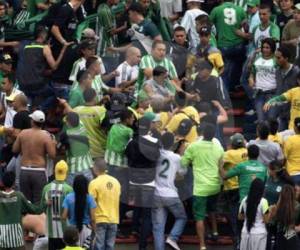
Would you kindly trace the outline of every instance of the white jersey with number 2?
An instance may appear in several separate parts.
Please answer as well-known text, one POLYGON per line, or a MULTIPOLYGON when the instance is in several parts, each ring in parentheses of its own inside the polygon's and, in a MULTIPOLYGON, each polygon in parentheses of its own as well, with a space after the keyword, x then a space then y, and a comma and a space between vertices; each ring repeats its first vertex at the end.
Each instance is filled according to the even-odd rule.
POLYGON ((176 176, 177 173, 181 175, 185 174, 186 172, 186 168, 183 168, 180 163, 180 159, 181 159, 180 155, 176 154, 171 151, 162 149, 160 153, 160 157, 157 163, 156 169, 155 188, 155 195, 163 197, 178 197, 177 188, 176 188, 174 183, 176 176))

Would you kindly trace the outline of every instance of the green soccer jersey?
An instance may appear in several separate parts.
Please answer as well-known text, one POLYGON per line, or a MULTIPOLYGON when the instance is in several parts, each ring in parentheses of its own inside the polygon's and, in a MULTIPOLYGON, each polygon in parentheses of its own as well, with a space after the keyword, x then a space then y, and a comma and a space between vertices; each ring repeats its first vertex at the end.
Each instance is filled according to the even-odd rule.
POLYGON ((152 55, 145 55, 141 60, 139 67, 139 73, 137 83, 137 90, 138 92, 146 79, 144 73, 144 69, 148 68, 152 68, 153 69, 157 66, 163 66, 168 71, 170 79, 174 79, 178 78, 177 74, 176 69, 172 61, 167 58, 164 58, 164 59, 160 61, 156 61, 153 57, 152 55))
POLYGON ((203 141, 197 141, 189 145, 184 154, 181 160, 181 165, 188 167, 191 163, 193 170, 194 184, 193 191, 193 195, 198 196, 205 196, 203 197, 214 195, 220 192, 221 185, 219 173, 219 161, 223 158, 224 152, 221 146, 210 141, 203 141))
POLYGON ((44 207, 37 206, 30 203, 24 196, 21 192, 13 191, 8 192, 0 191, 0 249, 12 249, 24 246, 23 234, 22 223, 22 215, 27 213, 32 214, 38 214, 43 213, 44 207))
POLYGON ((90 151, 90 146, 88 137, 86 129, 81 123, 78 127, 72 128, 67 128, 66 131, 67 138, 69 147, 68 147, 66 155, 70 173, 76 173, 84 171, 89 169, 92 167, 93 163, 90 151))
POLYGON ((105 161, 110 165, 124 167, 128 166, 127 165, 127 159, 124 154, 125 148, 133 134, 133 130, 130 128, 122 124, 114 124, 111 128, 108 135, 105 154, 105 161))
POLYGON ((110 33, 115 26, 115 18, 110 7, 105 3, 99 5, 98 9, 98 13, 100 30, 100 37, 99 41, 100 47, 100 56, 104 55, 106 51, 107 48, 113 46, 115 41, 115 37, 110 33))
POLYGON ((54 181, 46 185, 43 189, 41 201, 41 205, 44 206, 51 200, 51 206, 47 206, 46 213, 47 218, 46 223, 47 227, 47 234, 48 238, 63 238, 63 233, 66 226, 66 221, 61 219, 61 215, 63 210, 62 205, 63 201, 67 194, 73 191, 72 187, 62 181, 58 181, 54 180, 54 181))
POLYGON ((221 5, 214 8, 211 13, 210 16, 211 21, 215 24, 218 34, 217 42, 219 47, 221 48, 225 47, 229 47, 241 44, 244 40, 236 34, 236 30, 240 28, 242 21, 246 19, 246 14, 242 7, 237 6, 230 2, 226 2, 221 5))
POLYGON ((83 94, 83 91, 79 85, 76 86, 76 87, 70 90, 69 97, 69 105, 73 108, 75 107, 84 105, 85 101, 84 100, 83 94))
POLYGON ((255 178, 259 178, 263 181, 265 181, 267 177, 267 169, 263 164, 258 161, 253 160, 249 160, 249 161, 244 162, 237 165, 229 170, 226 174, 226 178, 231 178, 235 176, 238 176, 239 182, 239 186, 240 200, 241 202, 243 198, 247 196, 252 182, 255 178))

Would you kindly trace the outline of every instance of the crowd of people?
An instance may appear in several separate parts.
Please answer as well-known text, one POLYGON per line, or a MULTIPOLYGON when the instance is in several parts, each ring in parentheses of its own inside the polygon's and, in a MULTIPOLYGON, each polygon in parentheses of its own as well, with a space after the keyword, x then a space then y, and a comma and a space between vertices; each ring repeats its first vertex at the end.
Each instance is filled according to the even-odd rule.
POLYGON ((0 249, 25 249, 25 240, 33 239, 33 249, 83 249, 110 250, 115 248, 116 238, 137 237, 139 250, 149 249, 148 238, 152 235, 155 250, 164 250, 166 246, 179 250, 179 240, 190 220, 195 222, 200 250, 206 250, 207 239, 218 242, 219 236, 217 214, 227 218, 234 249, 247 250, 295 250, 300 249, 300 119, 300 3, 296 0, 226 0, 222 1, 202 0, 111 0, 101 1, 65 0, 58 1, 38 0, 0 0, 0 136, 0 185, 0 249), (223 133, 223 128, 231 119, 233 98, 242 92, 243 101, 238 108, 245 110, 244 123, 256 128, 256 134, 233 133, 229 136, 223 133), (9 31, 25 27, 26 21, 36 19, 30 39, 8 38, 9 31), (122 230, 126 219, 131 219, 130 230, 122 230), (171 231, 166 230, 168 224, 174 221, 171 231), (94 14, 96 22, 89 21, 94 14), (249 117, 257 117, 251 123, 249 117), (174 220, 167 219, 170 213, 174 220))

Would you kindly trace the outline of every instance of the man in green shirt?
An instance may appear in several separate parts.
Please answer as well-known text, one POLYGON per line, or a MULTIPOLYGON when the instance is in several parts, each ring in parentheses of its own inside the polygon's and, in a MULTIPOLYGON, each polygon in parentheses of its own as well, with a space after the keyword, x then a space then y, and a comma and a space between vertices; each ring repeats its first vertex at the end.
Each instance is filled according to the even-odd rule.
POLYGON ((38 206, 34 205, 27 200, 22 193, 14 190, 13 187, 15 183, 15 173, 11 171, 8 171, 4 173, 2 181, 4 187, 2 191, 0 191, 0 249, 25 249, 25 246, 23 237, 22 219, 23 215, 27 213, 32 214, 41 214, 45 208, 38 206))
POLYGON ((237 6, 229 0, 227 0, 222 4, 218 6, 213 9, 210 15, 210 19, 214 24, 217 30, 218 36, 217 42, 219 50, 221 50, 224 61, 225 68, 222 77, 225 85, 228 91, 233 91, 235 86, 235 85, 239 85, 239 81, 241 74, 242 70, 242 66, 245 59, 245 52, 244 39, 242 35, 238 32, 246 18, 246 13, 241 7, 237 6))
POLYGON ((205 241, 204 235, 205 231, 204 220, 207 212, 211 216, 213 235, 218 236, 217 229, 216 219, 214 215, 218 193, 221 191, 221 185, 219 173, 219 169, 222 164, 224 152, 223 148, 219 145, 212 142, 214 136, 217 128, 211 124, 206 124, 203 133, 203 140, 194 142, 188 146, 181 160, 181 164, 186 167, 190 165, 193 167, 193 193, 194 197, 193 204, 193 211, 196 222, 197 233, 200 240, 200 249, 205 249, 205 241))
POLYGON ((56 164, 55 169, 55 180, 45 186, 43 189, 41 201, 41 205, 46 206, 51 200, 51 206, 48 206, 46 210, 46 219, 48 243, 48 249, 51 250, 62 249, 65 245, 63 241, 63 233, 66 227, 66 221, 61 219, 62 210, 62 205, 63 201, 67 194, 73 191, 72 187, 68 185, 65 181, 68 173, 68 166, 65 161, 61 160, 56 164))
POLYGON ((84 105, 85 102, 84 101, 83 93, 85 90, 86 89, 91 88, 92 83, 92 79, 91 74, 87 71, 81 70, 83 71, 79 71, 77 75, 77 79, 79 84, 74 88, 72 89, 71 90, 69 94, 69 105, 73 108, 84 105))
POLYGON ((80 121, 78 113, 73 112, 69 112, 66 116, 66 127, 65 131, 60 138, 60 142, 64 145, 66 149, 66 153, 67 161, 69 168, 69 174, 66 182, 72 185, 73 181, 76 176, 81 174, 85 176, 89 181, 93 179, 92 171, 91 168, 93 164, 92 157, 90 151, 90 145, 89 140, 86 129, 80 121))
POLYGON ((259 147, 255 145, 250 145, 247 150, 248 152, 248 156, 249 160, 241 163, 232 168, 227 172, 226 173, 222 166, 221 170, 221 174, 224 179, 228 179, 237 176, 239 181, 239 188, 240 202, 247 196, 252 182, 255 178, 259 178, 263 181, 265 181, 267 177, 267 168, 261 162, 257 161, 257 159, 259 155, 259 147))

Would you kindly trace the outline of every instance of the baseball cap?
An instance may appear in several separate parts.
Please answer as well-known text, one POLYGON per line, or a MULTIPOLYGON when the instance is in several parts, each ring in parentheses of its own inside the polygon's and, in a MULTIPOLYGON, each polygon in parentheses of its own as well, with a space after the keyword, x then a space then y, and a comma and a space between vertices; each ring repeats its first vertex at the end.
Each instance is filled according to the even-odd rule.
POLYGON ((55 179, 58 181, 64 181, 67 177, 68 167, 67 163, 63 160, 60 160, 55 166, 55 179))
POLYGON ((82 34, 82 38, 85 39, 92 39, 99 40, 99 36, 97 36, 94 30, 90 28, 87 28, 83 30, 82 34))
POLYGON ((245 139, 243 135, 239 133, 236 133, 230 137, 231 144, 237 146, 241 146, 245 143, 244 142, 245 139))
POLYGON ((13 62, 12 57, 11 58, 10 54, 5 53, 4 55, 3 53, 0 57, 0 61, 1 63, 10 64, 13 62))
POLYGON ((211 28, 208 26, 204 26, 200 28, 199 32, 200 36, 201 34, 205 35, 209 35, 211 32, 211 28))
POLYGON ((139 131, 147 131, 149 130, 151 125, 151 121, 147 118, 143 116, 143 117, 138 120, 138 127, 139 131))
POLYGON ((93 49, 96 48, 96 43, 94 41, 90 40, 83 40, 82 42, 81 40, 80 46, 79 44, 80 49, 85 49, 89 48, 93 49))
POLYGON ((300 3, 298 3, 294 6, 296 8, 294 9, 300 10, 300 3))
POLYGON ((155 112, 145 112, 143 117, 147 118, 148 119, 152 122, 156 122, 160 121, 160 115, 158 114, 153 113, 155 112))
POLYGON ((110 102, 111 104, 110 109, 113 111, 119 111, 123 110, 126 106, 126 96, 122 93, 115 93, 111 98, 110 102))
POLYGON ((195 2, 200 3, 204 3, 204 0, 187 0, 186 3, 195 2))
POLYGON ((44 123, 45 121, 45 115, 42 111, 38 110, 35 111, 31 114, 28 116, 34 121, 40 123, 44 123))
POLYGON ((193 126, 193 124, 191 120, 189 119, 183 119, 180 123, 177 129, 177 134, 181 136, 186 136, 190 131, 193 126))
POLYGON ((12 102, 13 102, 18 94, 19 93, 13 93, 5 98, 7 99, 5 100, 12 102))

